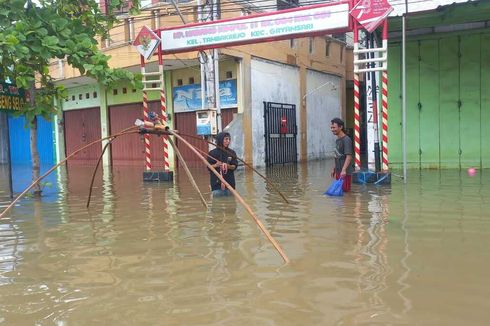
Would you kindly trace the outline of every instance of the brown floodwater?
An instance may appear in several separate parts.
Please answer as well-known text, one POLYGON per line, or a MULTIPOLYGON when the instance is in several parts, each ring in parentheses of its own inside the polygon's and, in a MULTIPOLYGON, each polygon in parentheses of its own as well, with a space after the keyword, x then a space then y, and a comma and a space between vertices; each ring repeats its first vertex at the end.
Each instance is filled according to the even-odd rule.
MULTIPOLYGON (((291 200, 288 206, 258 177, 242 170, 237 172, 237 188, 292 261, 286 265, 241 205, 232 198, 210 199, 206 169, 195 170, 196 179, 211 207, 205 210, 184 174, 178 176, 174 184, 143 183, 141 170, 133 168, 106 169, 97 175, 91 207, 85 208, 92 167, 72 167, 61 171, 44 184, 46 195, 40 200, 25 198, 0 223, 0 324, 11 325, 403 325, 488 325, 490 317, 490 171, 479 171, 474 178, 455 170, 427 171, 410 170, 407 186, 394 176, 392 186, 354 185, 353 192, 338 198, 325 197, 323 193, 331 181, 328 174, 333 162, 324 161, 262 170, 291 200)), ((0 169, 0 208, 8 204, 8 181, 5 169, 0 169)), ((14 190, 18 192, 28 181, 29 173, 14 173, 14 190)))

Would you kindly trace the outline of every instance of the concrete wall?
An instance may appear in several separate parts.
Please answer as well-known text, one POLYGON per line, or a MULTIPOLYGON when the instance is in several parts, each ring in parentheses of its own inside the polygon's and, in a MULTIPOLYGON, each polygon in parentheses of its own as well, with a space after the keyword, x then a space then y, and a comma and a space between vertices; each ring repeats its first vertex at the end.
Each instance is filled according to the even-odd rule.
POLYGON ((307 84, 306 98, 307 124, 307 160, 318 159, 322 159, 333 156, 335 138, 330 131, 330 119, 341 116, 341 87, 345 87, 341 83, 341 78, 336 76, 315 71, 307 70, 306 82, 307 84))
POLYGON ((9 137, 7 127, 7 113, 5 112, 1 112, 0 110, 0 164, 4 164, 8 163, 8 147, 9 137))
MULTIPOLYGON (((261 166, 265 165, 265 149, 264 126, 264 107, 263 102, 276 102, 296 105, 296 115, 298 130, 298 135, 301 135, 299 116, 300 99, 299 76, 299 68, 256 58, 253 58, 251 64, 251 78, 252 82, 251 91, 252 96, 251 105, 252 134, 253 152, 253 162, 254 166, 261 166)), ((297 140, 298 154, 301 152, 299 136, 297 140)))

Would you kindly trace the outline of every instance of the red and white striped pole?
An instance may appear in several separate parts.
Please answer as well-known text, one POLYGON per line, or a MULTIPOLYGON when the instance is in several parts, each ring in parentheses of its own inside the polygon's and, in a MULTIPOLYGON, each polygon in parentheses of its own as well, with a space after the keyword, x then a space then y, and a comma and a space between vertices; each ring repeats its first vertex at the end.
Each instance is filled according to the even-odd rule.
MULTIPOLYGON (((163 140, 163 144, 164 148, 163 152, 164 160, 164 167, 165 171, 169 171, 170 169, 169 159, 168 148, 168 142, 167 137, 165 134, 162 138, 163 140)), ((161 103, 161 107, 162 121, 165 127, 167 124, 166 104, 164 88, 162 88, 160 96, 161 103)))
MULTIPOLYGON (((382 171, 389 171, 388 160, 388 97, 388 87, 387 89, 388 82, 387 67, 388 61, 385 62, 386 69, 382 71, 382 171)), ((383 33, 382 38, 383 46, 386 50, 386 57, 388 54, 388 50, 387 46, 388 40, 388 19, 385 20, 383 27, 383 33)))
MULTIPOLYGON (((360 170, 361 166, 360 143, 360 125, 361 121, 360 116, 360 110, 359 75, 357 72, 354 72, 354 120, 355 124, 354 133, 354 140, 355 162, 355 166, 356 170, 360 170)), ((357 60, 358 56, 357 52, 359 48, 358 37, 358 29, 357 22, 354 22, 354 59, 357 60)))
MULTIPOLYGON (((165 93, 164 73, 163 56, 162 49, 160 45, 158 48, 158 53, 159 69, 161 81, 160 99, 161 103, 161 111, 163 126, 167 126, 166 100, 165 93)), ((162 137, 163 143, 164 169, 167 173, 170 169, 168 140, 166 135, 162 137)), ((158 33, 159 38, 161 36, 160 31, 158 33)))
MULTIPOLYGON (((145 134, 144 136, 145 148, 145 162, 146 170, 148 171, 152 170, 151 157, 150 134, 145 134)), ((149 121, 148 112, 149 112, 148 107, 148 98, 147 91, 143 90, 143 107, 144 121, 147 122, 149 121)), ((145 71, 144 64, 145 66, 144 58, 145 57, 141 56, 141 73, 144 75, 145 71)))

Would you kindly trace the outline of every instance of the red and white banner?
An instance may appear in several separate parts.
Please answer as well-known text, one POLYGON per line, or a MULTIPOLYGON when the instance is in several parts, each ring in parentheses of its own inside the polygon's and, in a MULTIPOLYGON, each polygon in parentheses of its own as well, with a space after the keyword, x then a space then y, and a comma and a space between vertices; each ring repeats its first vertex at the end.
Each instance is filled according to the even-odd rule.
POLYGON ((387 0, 360 0, 354 7, 350 12, 353 18, 360 24, 370 33, 374 31, 393 10, 393 8, 387 0))

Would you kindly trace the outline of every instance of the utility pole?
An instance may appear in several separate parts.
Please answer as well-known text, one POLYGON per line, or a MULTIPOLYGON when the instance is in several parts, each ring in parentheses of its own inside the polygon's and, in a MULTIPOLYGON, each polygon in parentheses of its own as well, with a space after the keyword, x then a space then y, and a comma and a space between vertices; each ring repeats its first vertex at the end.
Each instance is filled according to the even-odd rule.
MULTIPOLYGON (((222 128, 221 105, 220 100, 219 77, 219 50, 214 48, 213 52, 214 74, 215 90, 214 95, 215 93, 215 106, 217 110, 217 126, 218 132, 222 132, 222 128)), ((220 16, 219 10, 220 8, 219 4, 219 0, 213 0, 213 20, 219 20, 220 16)))
MULTIPOLYGON (((216 108, 217 112, 217 123, 218 131, 222 131, 220 102, 219 95, 219 51, 216 49, 213 50, 205 51, 200 51, 201 75, 201 93, 203 97, 202 102, 203 110, 205 107, 210 108, 216 108)), ((198 3, 201 21, 211 21, 219 19, 219 0, 212 0, 206 5, 200 6, 200 0, 198 3)))

